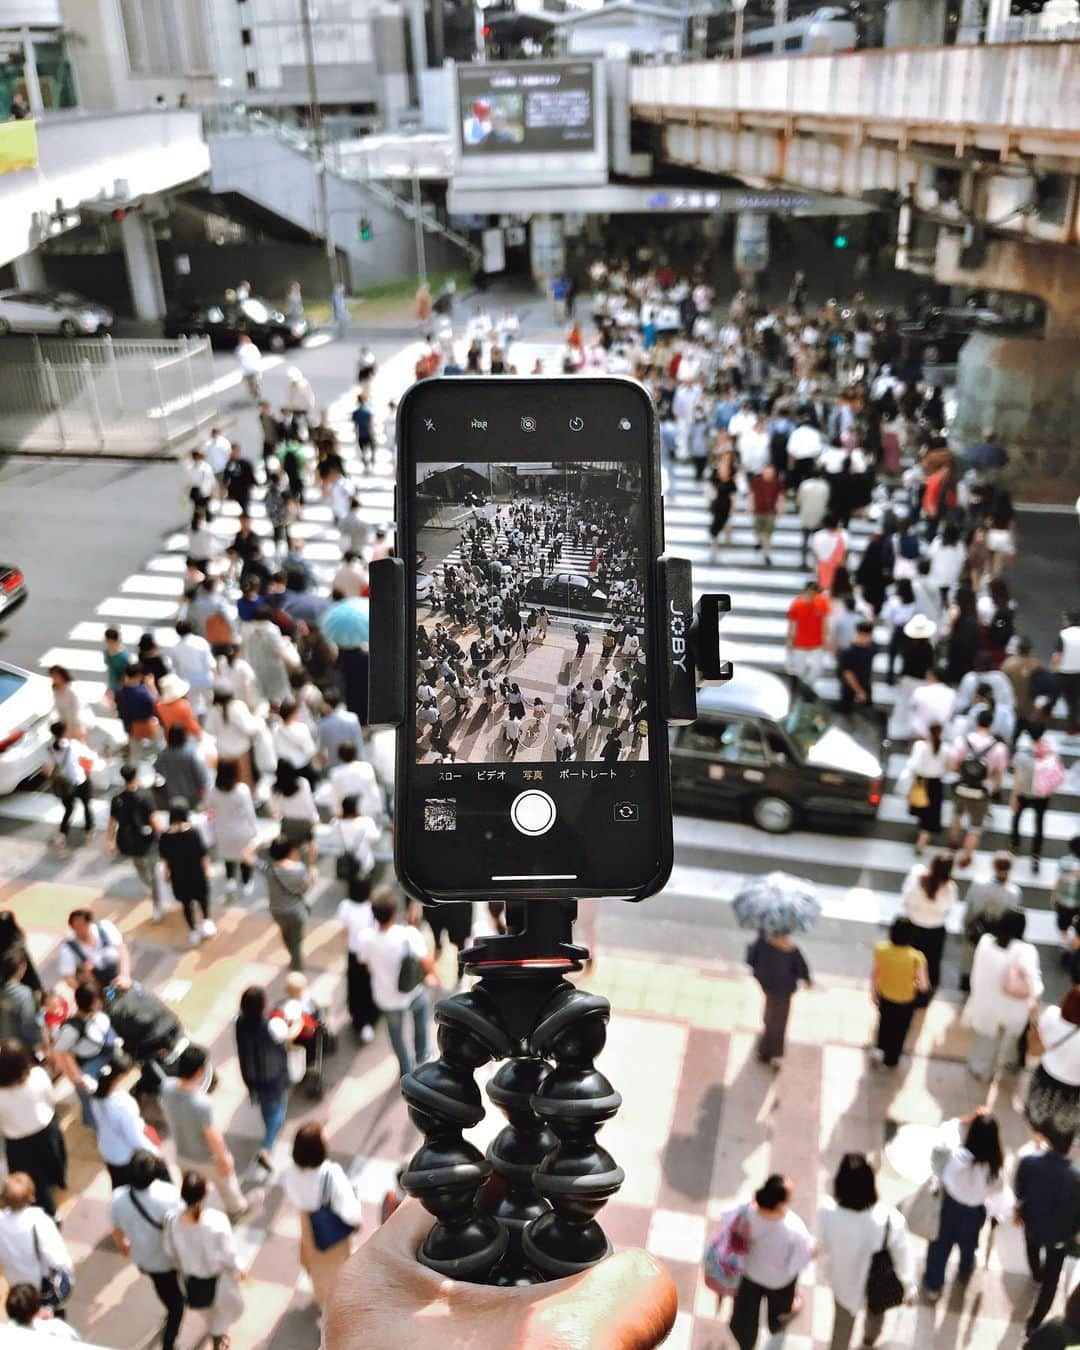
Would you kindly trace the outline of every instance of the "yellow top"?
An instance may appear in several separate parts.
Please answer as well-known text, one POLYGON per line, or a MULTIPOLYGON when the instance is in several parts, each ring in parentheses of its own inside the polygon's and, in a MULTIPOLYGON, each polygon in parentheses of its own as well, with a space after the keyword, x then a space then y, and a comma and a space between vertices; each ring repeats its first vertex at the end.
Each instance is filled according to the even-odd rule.
POLYGON ((886 939, 875 943, 874 953, 875 987, 880 996, 891 1002, 908 1003, 914 1000, 916 993, 916 980, 920 970, 925 972, 927 965, 925 955, 915 947, 894 945, 886 939))

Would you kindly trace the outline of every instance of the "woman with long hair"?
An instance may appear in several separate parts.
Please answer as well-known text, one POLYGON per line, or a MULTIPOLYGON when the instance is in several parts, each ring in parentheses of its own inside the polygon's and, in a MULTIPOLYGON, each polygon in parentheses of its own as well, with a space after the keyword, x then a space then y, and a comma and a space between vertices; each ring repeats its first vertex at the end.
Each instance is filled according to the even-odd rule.
POLYGON ((908 798, 910 812, 917 819, 918 829, 914 850, 916 857, 921 856, 927 846, 942 827, 942 810, 944 791, 944 779, 949 767, 950 746, 944 739, 942 726, 938 723, 931 723, 926 736, 916 740, 899 779, 908 798))
POLYGON ((314 830, 319 818, 310 783, 288 760, 279 760, 269 803, 269 815, 280 822, 280 836, 296 847, 304 850, 307 863, 310 867, 314 866, 317 854, 314 830))
POLYGON ((294 1139, 291 1165, 284 1176, 285 1195, 299 1212, 301 1221, 300 1262, 311 1280, 316 1306, 325 1309, 338 1276, 354 1245, 353 1239, 362 1221, 361 1204, 340 1164, 330 1159, 322 1126, 315 1122, 299 1126, 294 1139))
POLYGON ((941 1182, 941 1212, 937 1236, 929 1244, 923 1280, 924 1294, 929 1302, 936 1303, 943 1289, 947 1264, 954 1245, 959 1249, 958 1280, 962 1282, 973 1273, 979 1235, 987 1214, 986 1202, 1004 1189, 1004 1157, 996 1120, 982 1106, 970 1115, 945 1123, 932 1155, 932 1167, 941 1182))
POLYGON ((207 804, 212 815, 217 853, 224 864, 226 877, 225 888, 227 896, 236 894, 238 883, 243 885, 244 895, 250 895, 253 887, 253 868, 259 836, 259 829, 250 789, 239 777, 239 764, 234 761, 219 763, 214 784, 207 796, 207 804))
POLYGON ((281 1013, 268 1013, 266 991, 257 985, 243 990, 234 1027, 241 1076, 252 1101, 258 1108, 264 1124, 264 1133, 256 1160, 266 1175, 273 1171, 272 1151, 284 1123, 288 1102, 289 1075, 286 1045, 293 1039, 297 1028, 291 1027, 281 1013))
POLYGON ((1034 945, 1024 940, 1026 917, 1020 909, 1009 909, 1001 916, 993 931, 983 935, 976 946, 970 980, 970 995, 961 1018, 974 1032, 967 1063, 972 1075, 983 1082, 993 1079, 1000 1067, 1015 1068, 1019 1037, 1036 1011, 1043 989, 1039 955, 1034 945))
POLYGON ((936 990, 940 982, 941 964, 946 934, 945 925, 948 914, 957 901, 957 886, 952 877, 953 859, 948 853, 940 853, 933 857, 928 865, 916 864, 909 873, 902 888, 900 900, 901 909, 912 924, 911 944, 925 955, 927 961, 930 995, 936 990))
POLYGON ((243 1315, 244 1305, 239 1283, 244 1277, 239 1268, 232 1226, 222 1210, 206 1207, 207 1182, 197 1172, 189 1171, 183 1177, 180 1193, 184 1208, 166 1218, 164 1230, 165 1247, 182 1279, 188 1308, 202 1315, 212 1340, 212 1350, 230 1350, 231 1341, 227 1330, 243 1315))

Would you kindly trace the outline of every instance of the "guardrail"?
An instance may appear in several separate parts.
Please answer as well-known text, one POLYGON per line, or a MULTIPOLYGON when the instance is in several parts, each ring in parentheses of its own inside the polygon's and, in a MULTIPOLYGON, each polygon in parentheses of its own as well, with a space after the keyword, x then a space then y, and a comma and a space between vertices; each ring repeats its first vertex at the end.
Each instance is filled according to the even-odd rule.
POLYGON ((177 448, 207 429, 217 414, 217 393, 210 344, 206 338, 171 341, 130 341, 107 338, 65 342, 5 338, 5 359, 10 346, 15 358, 3 360, 4 379, 0 382, 0 447, 30 453, 112 455, 150 459, 174 453, 177 448))

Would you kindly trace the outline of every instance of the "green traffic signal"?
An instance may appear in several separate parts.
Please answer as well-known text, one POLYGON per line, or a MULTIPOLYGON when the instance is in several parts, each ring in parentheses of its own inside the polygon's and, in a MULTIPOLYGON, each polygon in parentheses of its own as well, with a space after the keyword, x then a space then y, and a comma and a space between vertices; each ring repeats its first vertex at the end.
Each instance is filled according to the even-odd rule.
POLYGON ((370 241, 373 237, 373 231, 370 219, 366 216, 360 218, 358 226, 359 239, 364 242, 370 241))
POLYGON ((842 250, 847 248, 849 243, 848 236, 839 232, 834 235, 833 242, 833 248, 842 250))

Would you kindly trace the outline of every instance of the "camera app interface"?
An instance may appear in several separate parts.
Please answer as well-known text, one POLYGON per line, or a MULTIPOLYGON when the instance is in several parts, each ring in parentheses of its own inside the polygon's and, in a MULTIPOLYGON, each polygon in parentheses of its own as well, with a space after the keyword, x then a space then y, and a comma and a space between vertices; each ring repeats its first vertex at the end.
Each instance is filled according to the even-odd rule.
POLYGON ((416 468, 416 647, 415 750, 417 764, 563 764, 573 762, 609 767, 649 758, 644 565, 639 542, 644 537, 642 465, 631 461, 587 459, 557 462, 418 462, 416 468))

